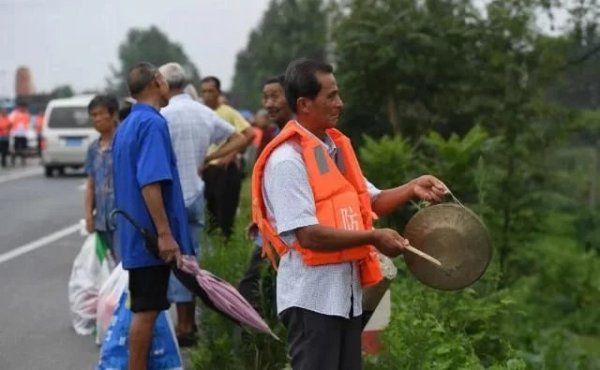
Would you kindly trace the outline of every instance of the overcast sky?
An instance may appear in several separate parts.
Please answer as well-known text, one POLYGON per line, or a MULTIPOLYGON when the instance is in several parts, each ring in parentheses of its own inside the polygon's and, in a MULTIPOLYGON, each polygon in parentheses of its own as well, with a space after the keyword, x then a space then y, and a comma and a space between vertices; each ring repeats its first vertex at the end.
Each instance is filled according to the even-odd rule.
POLYGON ((173 41, 181 43, 186 53, 199 69, 202 75, 212 74, 221 78, 226 89, 230 87, 234 66, 236 53, 246 45, 249 33, 257 25, 270 0, 61 0, 0 0, 0 96, 14 95, 14 74, 18 66, 25 65, 31 69, 35 92, 47 92, 58 85, 69 84, 77 91, 88 89, 100 89, 105 87, 105 77, 110 76, 109 65, 118 66, 117 50, 130 28, 156 25, 173 41))

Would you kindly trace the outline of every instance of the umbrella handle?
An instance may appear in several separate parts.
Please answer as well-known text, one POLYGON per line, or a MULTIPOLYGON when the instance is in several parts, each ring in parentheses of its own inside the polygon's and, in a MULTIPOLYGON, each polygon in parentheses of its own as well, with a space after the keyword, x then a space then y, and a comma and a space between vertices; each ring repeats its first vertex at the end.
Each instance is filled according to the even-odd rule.
MULTIPOLYGON (((141 234, 145 242, 145 246, 150 253, 157 258, 161 259, 159 251, 157 237, 153 235, 145 228, 140 225, 130 214, 123 210, 119 209, 114 209, 109 216, 109 220, 116 229, 116 216, 120 214, 141 234)), ((172 261, 168 264, 172 267, 176 267, 176 262, 172 261)))
POLYGON ((143 234, 147 231, 130 215, 125 211, 120 209, 115 209, 109 213, 109 220, 111 224, 115 229, 117 225, 116 222, 116 217, 119 213, 120 214, 132 224, 139 232, 143 234))
POLYGON ((419 256, 436 265, 439 267, 442 267, 442 263, 437 259, 433 257, 426 253, 425 253, 418 249, 410 245, 404 247, 404 249, 409 251, 419 256))

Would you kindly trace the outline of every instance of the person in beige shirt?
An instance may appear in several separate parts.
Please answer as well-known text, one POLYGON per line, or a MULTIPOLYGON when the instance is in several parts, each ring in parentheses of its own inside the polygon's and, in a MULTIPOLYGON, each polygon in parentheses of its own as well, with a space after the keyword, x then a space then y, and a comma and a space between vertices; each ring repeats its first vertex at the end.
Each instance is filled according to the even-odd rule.
MULTIPOLYGON (((242 177, 240 154, 245 148, 244 146, 240 151, 211 162, 202 173, 205 183, 205 195, 208 213, 208 225, 209 229, 219 228, 227 239, 231 235, 239 201, 242 177)), ((205 104, 212 109, 223 119, 232 125, 236 131, 245 136, 247 142, 246 146, 252 142, 254 132, 249 124, 239 112, 230 106, 220 102, 221 90, 220 80, 212 75, 203 79, 201 83, 201 96, 205 104)), ((216 150, 219 146, 209 147, 209 154, 216 150)))

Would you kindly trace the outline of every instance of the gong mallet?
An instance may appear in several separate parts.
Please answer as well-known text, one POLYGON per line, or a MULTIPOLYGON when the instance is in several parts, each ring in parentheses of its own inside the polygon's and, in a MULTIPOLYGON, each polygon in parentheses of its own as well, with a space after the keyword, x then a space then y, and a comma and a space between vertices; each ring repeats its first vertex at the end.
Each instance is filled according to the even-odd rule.
POLYGON ((418 249, 410 245, 403 247, 407 250, 425 259, 433 264, 437 265, 438 267, 442 267, 442 263, 437 259, 433 257, 426 253, 425 253, 418 249))

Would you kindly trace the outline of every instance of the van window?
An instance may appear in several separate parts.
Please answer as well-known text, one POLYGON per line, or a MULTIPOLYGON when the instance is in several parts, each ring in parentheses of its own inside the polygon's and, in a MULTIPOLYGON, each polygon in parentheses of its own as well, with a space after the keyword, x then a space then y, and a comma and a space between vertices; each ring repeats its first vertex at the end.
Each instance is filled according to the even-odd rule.
POLYGON ((53 128, 89 128, 93 127, 86 107, 57 107, 52 109, 48 121, 48 127, 53 128))

